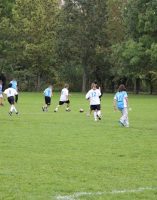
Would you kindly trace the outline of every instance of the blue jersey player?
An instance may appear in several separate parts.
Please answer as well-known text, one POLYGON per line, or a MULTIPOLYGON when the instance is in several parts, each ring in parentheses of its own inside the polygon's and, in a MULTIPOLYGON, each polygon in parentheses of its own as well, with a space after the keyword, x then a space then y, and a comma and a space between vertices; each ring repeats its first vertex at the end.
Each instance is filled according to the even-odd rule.
POLYGON ((45 104, 42 108, 43 112, 47 111, 45 112, 47 112, 48 110, 48 106, 52 105, 51 104, 51 98, 53 94, 52 92, 53 88, 51 84, 49 87, 45 89, 43 93, 44 95, 45 100, 45 104))
POLYGON ((119 121, 123 126, 128 127, 129 127, 128 111, 128 97, 125 86, 122 83, 119 87, 118 91, 115 95, 114 98, 114 109, 116 112, 117 108, 122 114, 122 115, 119 121))

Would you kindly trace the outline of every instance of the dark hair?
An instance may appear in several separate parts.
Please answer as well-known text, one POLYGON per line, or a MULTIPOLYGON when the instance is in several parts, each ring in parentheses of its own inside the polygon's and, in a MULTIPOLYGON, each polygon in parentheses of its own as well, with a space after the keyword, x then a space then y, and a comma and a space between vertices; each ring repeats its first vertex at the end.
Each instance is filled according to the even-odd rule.
POLYGON ((12 83, 9 83, 8 87, 11 88, 12 87, 12 83))
POLYGON ((123 84, 121 84, 118 89, 119 92, 126 91, 125 85, 123 84))

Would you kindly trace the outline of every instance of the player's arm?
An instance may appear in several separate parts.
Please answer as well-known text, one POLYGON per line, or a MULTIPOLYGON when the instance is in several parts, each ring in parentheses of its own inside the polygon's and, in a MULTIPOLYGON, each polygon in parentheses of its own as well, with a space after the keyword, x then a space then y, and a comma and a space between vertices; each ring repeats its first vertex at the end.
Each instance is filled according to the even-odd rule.
POLYGON ((15 89, 14 91, 14 95, 18 95, 18 93, 15 89))
POLYGON ((129 104, 128 97, 125 97, 125 99, 127 107, 129 107, 129 104))
POLYGON ((99 98, 103 97, 102 96, 100 88, 99 91, 99 98))
POLYGON ((87 93, 85 98, 87 99, 85 100, 89 100, 90 99, 90 95, 89 92, 87 93))

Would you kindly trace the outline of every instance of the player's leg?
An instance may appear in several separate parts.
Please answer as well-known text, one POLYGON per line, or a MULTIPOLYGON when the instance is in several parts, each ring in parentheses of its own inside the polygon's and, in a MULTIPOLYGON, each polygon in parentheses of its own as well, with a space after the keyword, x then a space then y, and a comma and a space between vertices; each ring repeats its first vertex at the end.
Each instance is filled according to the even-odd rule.
POLYGON ((54 111, 55 112, 57 112, 58 111, 60 106, 64 104, 64 102, 60 101, 59 102, 59 103, 56 107, 54 111))
POLYGON ((67 104, 66 109, 67 112, 71 111, 70 110, 70 101, 69 100, 65 102, 67 104))
POLYGON ((97 110, 94 110, 94 120, 97 121, 98 119, 97 114, 97 110))
POLYGON ((125 117, 124 122, 125 127, 129 127, 129 122, 128 113, 128 109, 126 108, 124 108, 124 119, 125 117))
POLYGON ((48 110, 48 108, 51 104, 51 97, 49 97, 47 98, 47 102, 46 107, 47 105, 46 110, 47 112, 48 110))
POLYGON ((45 104, 42 108, 42 110, 47 112, 48 110, 49 105, 50 107, 51 102, 51 98, 47 96, 45 96, 45 104))
POLYGON ((12 104, 13 108, 13 113, 14 111, 17 115, 18 113, 18 112, 14 104, 13 106, 12 104))
POLYGON ((91 105, 90 108, 91 111, 94 111, 93 116, 94 114, 94 120, 97 121, 98 120, 97 113, 97 109, 96 105, 91 105))
POLYGON ((123 108, 121 111, 122 115, 120 119, 120 123, 124 126, 126 126, 127 121, 126 123, 128 113, 127 108, 123 108))
POLYGON ((8 101, 11 106, 10 107, 9 115, 13 115, 12 114, 14 111, 17 115, 18 113, 18 112, 15 107, 14 103, 15 103, 14 97, 10 97, 9 96, 8 101))
POLYGON ((119 108, 118 109, 121 113, 121 118, 120 116, 119 122, 123 127, 124 125, 123 112, 124 112, 123 109, 119 108))
POLYGON ((5 105, 3 103, 3 95, 1 93, 0 98, 0 106, 1 106, 5 105))
POLYGON ((44 113, 45 112, 47 108, 47 96, 44 97, 45 103, 43 107, 42 105, 42 109, 44 113))
POLYGON ((99 105, 97 105, 97 117, 100 121, 101 119, 101 106, 99 105))
POLYGON ((19 94, 15 95, 15 102, 18 103, 18 95, 19 94))

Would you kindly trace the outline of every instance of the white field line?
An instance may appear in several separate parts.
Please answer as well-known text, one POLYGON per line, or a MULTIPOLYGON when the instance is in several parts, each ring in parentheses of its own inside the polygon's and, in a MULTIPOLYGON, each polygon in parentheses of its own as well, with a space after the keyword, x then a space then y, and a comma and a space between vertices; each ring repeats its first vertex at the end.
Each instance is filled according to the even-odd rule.
POLYGON ((77 192, 71 195, 68 195, 64 196, 60 195, 56 196, 56 200, 79 200, 80 197, 91 196, 96 196, 111 195, 130 193, 138 193, 143 192, 148 190, 150 191, 157 190, 157 187, 140 187, 142 188, 132 189, 118 190, 114 190, 107 192, 108 191, 104 192, 77 192))

